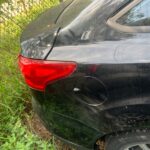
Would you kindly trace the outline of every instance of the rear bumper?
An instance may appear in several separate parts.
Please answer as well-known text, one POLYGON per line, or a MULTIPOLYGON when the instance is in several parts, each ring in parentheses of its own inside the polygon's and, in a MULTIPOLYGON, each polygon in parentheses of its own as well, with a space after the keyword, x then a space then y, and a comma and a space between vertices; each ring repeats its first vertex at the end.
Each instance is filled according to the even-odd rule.
POLYGON ((99 132, 97 130, 90 127, 77 119, 64 115, 52 110, 51 108, 51 104, 46 103, 42 103, 37 100, 38 99, 32 98, 32 103, 34 111, 36 112, 42 121, 45 127, 51 132, 58 138, 64 142, 80 150, 91 150, 94 148, 94 144, 96 140, 99 136, 99 132))
POLYGON ((89 150, 94 148, 94 144, 99 135, 99 133, 94 129, 90 127, 75 119, 59 113, 55 112, 48 108, 48 106, 46 103, 40 104, 34 97, 32 100, 33 110, 38 114, 46 128, 55 135, 61 140, 81 150, 89 150))

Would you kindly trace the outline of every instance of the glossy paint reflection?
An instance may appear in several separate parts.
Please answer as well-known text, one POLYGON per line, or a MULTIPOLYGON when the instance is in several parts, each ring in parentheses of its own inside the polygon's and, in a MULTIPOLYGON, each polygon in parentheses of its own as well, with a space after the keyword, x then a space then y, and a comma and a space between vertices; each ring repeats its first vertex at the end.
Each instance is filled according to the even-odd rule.
MULTIPOLYGON (((37 50, 31 48, 30 50, 22 51, 22 54, 28 57, 50 60, 65 61, 72 61, 77 63, 77 70, 71 76, 48 85, 43 93, 32 89, 33 97, 33 106, 35 110, 41 118, 46 127, 55 134, 79 146, 81 150, 84 148, 92 149, 97 138, 100 137, 117 132, 135 129, 141 129, 150 128, 150 62, 150 33, 128 33, 113 29, 108 25, 106 23, 109 17, 120 10, 126 3, 130 3, 132 1, 119 0, 90 0, 86 1, 80 0, 75 0, 66 7, 57 19, 55 23, 57 27, 60 27, 54 40, 53 35, 55 28, 51 29, 49 41, 45 44, 53 43, 53 48, 49 53, 45 46, 42 50, 41 44, 36 46, 37 50), (72 8, 79 8, 76 10, 72 8)), ((42 41, 45 42, 44 38, 42 41)))
POLYGON ((150 104, 149 97, 150 99, 149 91, 150 83, 148 79, 149 73, 146 77, 146 72, 149 68, 144 63, 145 76, 141 64, 108 64, 96 65, 96 69, 92 70, 89 64, 87 65, 83 64, 78 66, 78 71, 69 78, 62 80, 56 82, 51 85, 48 85, 45 93, 41 93, 37 91, 32 91, 35 99, 33 103, 34 108, 41 118, 48 129, 63 138, 79 145, 87 148, 92 149, 97 138, 111 133, 118 132, 126 130, 138 129, 142 129, 150 126, 150 104))
POLYGON ((72 100, 72 98, 65 94, 52 94, 44 99, 42 95, 41 98, 39 92, 36 93, 34 90, 34 94, 39 97, 37 98, 39 99, 33 100, 33 105, 35 110, 41 118, 43 120, 44 124, 50 131, 58 136, 71 142, 74 144, 75 143, 79 146, 80 144, 81 149, 87 148, 91 149, 93 148, 93 144, 98 137, 97 137, 99 134, 98 130, 88 124, 94 124, 95 121, 92 119, 94 121, 89 122, 88 120, 92 118, 87 116, 90 113, 94 114, 90 110, 90 112, 82 107, 79 102, 75 101, 72 100), (85 113, 89 112, 88 113, 88 114, 85 113))

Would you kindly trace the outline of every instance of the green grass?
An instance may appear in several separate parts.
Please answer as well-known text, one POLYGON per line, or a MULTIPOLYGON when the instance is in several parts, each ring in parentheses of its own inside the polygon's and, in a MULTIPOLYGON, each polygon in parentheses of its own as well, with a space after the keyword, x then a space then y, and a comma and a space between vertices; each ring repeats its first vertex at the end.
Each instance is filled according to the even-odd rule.
POLYGON ((0 0, 0 5, 5 2, 8 0, 0 0))
POLYGON ((30 96, 28 87, 25 85, 21 75, 18 68, 17 61, 17 56, 19 52, 20 48, 19 38, 23 30, 17 25, 13 22, 19 22, 19 25, 24 28, 31 20, 35 18, 44 10, 54 5, 58 4, 58 0, 42 0, 46 2, 40 7, 33 7, 27 15, 23 14, 11 19, 14 21, 9 20, 3 24, 0 25, 0 82, 0 150, 13 150, 11 149, 19 150, 36 150, 34 149, 41 150, 54 150, 55 148, 53 141, 45 141, 41 139, 37 136, 30 132, 27 128, 23 123, 22 119, 25 115, 24 109, 25 105, 24 105, 26 101, 30 101, 31 97, 30 96))

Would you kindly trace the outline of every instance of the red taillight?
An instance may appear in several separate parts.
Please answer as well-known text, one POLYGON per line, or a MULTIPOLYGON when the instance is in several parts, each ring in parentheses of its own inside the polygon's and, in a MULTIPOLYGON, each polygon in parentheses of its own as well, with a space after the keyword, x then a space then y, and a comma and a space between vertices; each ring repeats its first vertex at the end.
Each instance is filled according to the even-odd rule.
POLYGON ((51 61, 37 60, 26 58, 22 56, 19 56, 19 66, 22 73, 24 77, 27 84, 32 88, 42 91, 44 91, 47 84, 55 81, 66 77, 70 75, 75 71, 76 67, 76 63, 72 62, 67 62, 51 61))

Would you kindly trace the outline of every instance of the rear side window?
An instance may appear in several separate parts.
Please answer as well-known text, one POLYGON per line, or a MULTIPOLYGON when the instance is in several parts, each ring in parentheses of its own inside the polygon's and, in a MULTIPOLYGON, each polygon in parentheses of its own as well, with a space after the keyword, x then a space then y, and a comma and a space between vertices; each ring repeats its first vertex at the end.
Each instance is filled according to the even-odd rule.
POLYGON ((118 13, 108 19, 107 24, 111 27, 115 29, 123 32, 134 33, 150 33, 150 0, 131 0, 131 2, 126 6, 122 9, 120 9, 118 13))
POLYGON ((127 13, 121 17, 121 18, 117 20, 117 22, 123 25, 134 26, 150 26, 150 0, 143 0, 143 1, 133 8, 127 13))

